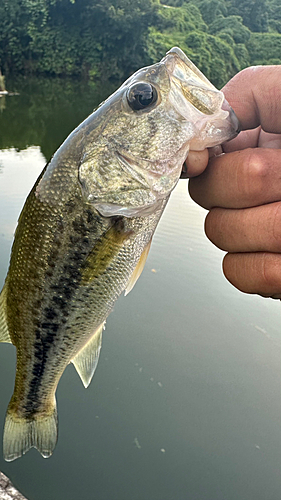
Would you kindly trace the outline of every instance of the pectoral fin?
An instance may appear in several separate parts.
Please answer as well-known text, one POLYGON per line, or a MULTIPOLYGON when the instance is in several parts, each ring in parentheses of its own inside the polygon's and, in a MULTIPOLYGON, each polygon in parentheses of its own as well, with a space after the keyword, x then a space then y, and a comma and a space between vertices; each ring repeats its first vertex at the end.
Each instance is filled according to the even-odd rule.
POLYGON ((79 375, 85 388, 89 386, 97 366, 102 343, 102 332, 104 328, 105 322, 103 322, 88 342, 78 353, 72 360, 77 372, 79 375))
POLYGON ((0 342, 12 343, 9 333, 6 317, 6 311, 5 313, 6 307, 6 296, 5 285, 1 292, 0 299, 0 342))
POLYGON ((125 296, 131 291, 142 272, 144 268, 145 264, 150 248, 151 244, 151 239, 150 241, 146 246, 143 251, 137 265, 136 266, 127 284, 127 286, 125 292, 125 296))

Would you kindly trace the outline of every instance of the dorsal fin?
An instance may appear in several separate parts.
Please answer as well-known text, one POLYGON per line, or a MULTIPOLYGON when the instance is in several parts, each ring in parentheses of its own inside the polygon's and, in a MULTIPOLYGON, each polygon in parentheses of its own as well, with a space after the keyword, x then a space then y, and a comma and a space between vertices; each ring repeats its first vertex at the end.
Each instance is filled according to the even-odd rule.
POLYGON ((89 386, 97 366, 102 342, 102 332, 104 328, 105 322, 103 322, 97 329, 94 334, 88 342, 78 353, 71 361, 75 365, 76 370, 80 377, 85 388, 89 386))
POLYGON ((151 243, 151 239, 144 249, 138 262, 127 284, 125 292, 125 296, 131 291, 142 272, 150 249, 151 243))
POLYGON ((12 343, 9 333, 6 317, 6 291, 5 286, 4 286, 0 295, 0 342, 12 343))

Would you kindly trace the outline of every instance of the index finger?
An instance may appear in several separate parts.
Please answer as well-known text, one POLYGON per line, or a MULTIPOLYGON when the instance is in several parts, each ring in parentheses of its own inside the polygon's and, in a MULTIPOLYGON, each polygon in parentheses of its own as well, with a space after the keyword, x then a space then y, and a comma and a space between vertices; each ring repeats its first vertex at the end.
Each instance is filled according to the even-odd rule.
POLYGON ((190 180, 189 185, 189 191, 191 198, 200 205, 209 210, 214 207, 229 208, 235 209, 252 207, 280 201, 281 195, 280 154, 280 149, 254 148, 224 154, 210 160, 208 167, 201 175, 190 180))

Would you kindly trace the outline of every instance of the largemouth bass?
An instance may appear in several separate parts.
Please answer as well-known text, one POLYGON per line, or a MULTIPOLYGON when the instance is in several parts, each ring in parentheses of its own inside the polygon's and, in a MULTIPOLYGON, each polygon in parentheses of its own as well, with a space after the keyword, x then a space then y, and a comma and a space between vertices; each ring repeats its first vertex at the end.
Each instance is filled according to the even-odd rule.
POLYGON ((34 447, 46 458, 52 454, 57 440, 57 415, 55 395, 58 382, 67 365, 72 361, 86 387, 90 384, 97 363, 105 321, 119 295, 131 290, 142 271, 154 232, 172 191, 179 179, 183 163, 190 149, 201 149, 219 144, 234 137, 238 130, 238 121, 222 93, 213 86, 179 48, 172 48, 160 62, 136 72, 68 137, 44 169, 27 199, 19 219, 12 250, 9 269, 0 298, 0 341, 13 343, 17 350, 17 364, 14 392, 7 410, 3 442, 4 458, 8 461, 16 459, 34 447))

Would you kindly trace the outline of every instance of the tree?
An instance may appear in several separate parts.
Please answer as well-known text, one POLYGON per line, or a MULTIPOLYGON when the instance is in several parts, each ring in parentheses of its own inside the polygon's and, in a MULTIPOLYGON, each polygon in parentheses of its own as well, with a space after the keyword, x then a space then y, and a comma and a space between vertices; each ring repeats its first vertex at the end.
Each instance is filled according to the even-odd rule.
MULTIPOLYGON (((253 32, 264 32, 268 31, 268 0, 226 0, 229 15, 237 15, 242 16, 244 24, 253 32)), ((279 3, 279 10, 280 8, 280 1, 279 3)))
POLYGON ((207 25, 211 24, 215 21, 217 17, 223 16, 227 16, 227 9, 226 4, 224 0, 201 0, 198 2, 196 2, 196 4, 200 10, 203 19, 207 25))
POLYGON ((204 22, 198 8, 194 5, 190 3, 180 7, 164 6, 159 5, 156 18, 154 25, 149 28, 145 46, 145 48, 149 64, 156 63, 172 46, 180 46, 187 54, 190 58, 193 53, 188 47, 185 41, 188 33, 195 32, 200 36, 203 33, 207 31, 207 26, 204 22))
POLYGON ((281 35, 278 33, 253 33, 250 38, 246 45, 249 53, 250 63, 252 65, 281 64, 281 35))
POLYGON ((209 26, 209 30, 211 34, 217 34, 228 33, 233 39, 235 43, 244 43, 248 41, 250 37, 251 33, 247 27, 243 25, 242 17, 238 16, 232 16, 234 15, 226 17, 220 16, 209 26))

